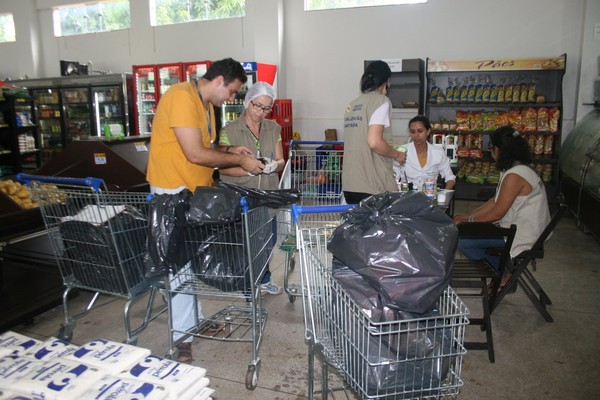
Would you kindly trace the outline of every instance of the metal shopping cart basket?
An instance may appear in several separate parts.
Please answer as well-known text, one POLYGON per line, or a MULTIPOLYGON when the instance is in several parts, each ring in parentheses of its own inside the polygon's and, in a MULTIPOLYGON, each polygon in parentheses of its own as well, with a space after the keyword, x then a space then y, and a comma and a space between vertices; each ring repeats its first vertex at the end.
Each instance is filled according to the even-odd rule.
POLYGON ((16 177, 29 185, 33 197, 39 205, 45 226, 65 287, 63 294, 64 322, 58 334, 59 338, 70 341, 76 324, 76 320, 90 313, 101 293, 126 299, 124 310, 124 322, 126 334, 126 343, 136 344, 138 334, 150 323, 157 282, 145 278, 145 257, 147 250, 147 193, 133 193, 108 191, 103 180, 94 178, 73 178, 20 174, 16 177), (68 297, 73 289, 82 289, 95 292, 88 304, 82 311, 71 316, 68 297), (150 290, 144 318, 139 326, 132 328, 130 312, 132 304, 150 290))
MULTIPOLYGON (((289 157, 280 179, 280 189, 297 189, 301 194, 301 206, 336 205, 343 203, 342 184, 343 142, 327 141, 291 141, 289 157)), ((285 252, 284 271, 284 289, 289 299, 293 303, 297 297, 302 295, 301 285, 289 282, 289 273, 295 268, 295 254, 297 247, 295 229, 292 225, 292 220, 290 209, 281 209, 278 218, 277 229, 279 248, 285 252)), ((302 220, 303 225, 324 222, 336 225, 337 221, 328 221, 329 214, 314 214, 302 220)))
POLYGON ((246 199, 242 197, 241 202, 242 210, 240 219, 228 223, 204 224, 185 227, 184 239, 186 255, 178 267, 170 271, 166 286, 169 315, 169 348, 167 357, 172 357, 175 351, 175 346, 190 336, 229 342, 248 342, 252 344, 252 354, 245 380, 247 389, 252 390, 256 387, 260 369, 260 359, 258 355, 262 340, 267 318, 267 312, 262 306, 259 283, 269 261, 276 241, 273 220, 266 207, 249 208, 246 199), (188 330, 179 330, 174 327, 174 318, 173 299, 181 294, 193 296, 194 317, 195 325, 188 330), (216 300, 220 303, 225 302, 226 306, 209 317, 203 317, 198 307, 197 297, 216 300), (175 340, 176 333, 185 335, 175 340))
MULTIPOLYGON (((335 367, 349 386, 363 399, 421 399, 456 398, 463 383, 460 377, 463 356, 466 352, 464 345, 464 334, 467 323, 468 308, 449 286, 441 296, 434 311, 425 317, 379 322, 366 315, 362 308, 334 276, 332 269, 332 257, 327 248, 327 242, 332 230, 325 227, 298 227, 299 254, 303 286, 306 294, 303 298, 305 323, 305 339, 308 345, 309 399, 319 392, 327 399, 328 387, 328 365, 335 367), (322 391, 315 391, 315 373, 314 364, 315 354, 322 358, 322 391)), ((327 211, 327 207, 293 207, 294 217, 307 213, 327 211)))

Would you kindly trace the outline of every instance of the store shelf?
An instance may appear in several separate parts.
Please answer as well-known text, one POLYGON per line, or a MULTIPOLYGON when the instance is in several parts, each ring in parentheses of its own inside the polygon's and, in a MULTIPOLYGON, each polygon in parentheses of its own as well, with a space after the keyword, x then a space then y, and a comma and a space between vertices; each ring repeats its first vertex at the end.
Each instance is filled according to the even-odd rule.
POLYGON ((473 169, 485 168, 487 172, 476 171, 473 176, 497 173, 488 152, 489 136, 496 128, 508 124, 518 129, 530 145, 533 155, 533 166, 545 182, 551 200, 557 192, 559 168, 558 163, 561 138, 562 108, 562 81, 566 64, 566 54, 555 58, 502 60, 487 67, 476 61, 447 61, 427 60, 427 93, 426 114, 432 123, 432 135, 456 135, 457 148, 452 151, 459 155, 465 151, 484 152, 484 158, 458 156, 456 200, 486 200, 495 194, 484 184, 464 182, 466 175, 471 174, 473 169), (453 100, 459 93, 461 97, 460 103, 453 100))
POLYGON ((13 173, 21 172, 24 168, 29 167, 35 168, 40 166, 39 150, 33 151, 21 151, 20 142, 20 137, 24 135, 34 142, 26 144, 39 148, 39 138, 35 116, 33 99, 29 97, 21 97, 7 96, 7 100, 0 103, 0 111, 6 124, 0 131, 0 144, 2 160, 2 165, 11 169, 13 173), (25 121, 33 122, 20 127, 20 125, 25 121))

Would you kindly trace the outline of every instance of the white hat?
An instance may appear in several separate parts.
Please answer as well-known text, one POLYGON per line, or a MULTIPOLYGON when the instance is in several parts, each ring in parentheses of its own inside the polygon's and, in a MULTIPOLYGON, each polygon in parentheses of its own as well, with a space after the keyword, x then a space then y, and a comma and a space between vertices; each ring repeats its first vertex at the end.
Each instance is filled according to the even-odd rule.
POLYGON ((269 84, 265 82, 259 81, 251 86, 248 90, 245 96, 243 104, 245 108, 249 107, 251 101, 260 96, 265 95, 272 98, 274 102, 276 96, 275 91, 273 87, 269 84))

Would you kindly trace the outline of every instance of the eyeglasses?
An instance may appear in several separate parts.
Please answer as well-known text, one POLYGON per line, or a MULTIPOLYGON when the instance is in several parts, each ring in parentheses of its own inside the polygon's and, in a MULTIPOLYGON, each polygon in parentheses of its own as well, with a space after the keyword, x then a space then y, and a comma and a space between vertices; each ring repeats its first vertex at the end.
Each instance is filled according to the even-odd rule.
POLYGON ((266 113, 270 113, 272 111, 272 107, 270 106, 264 106, 258 103, 253 102, 255 101, 250 101, 250 102, 256 111, 261 111, 266 113))

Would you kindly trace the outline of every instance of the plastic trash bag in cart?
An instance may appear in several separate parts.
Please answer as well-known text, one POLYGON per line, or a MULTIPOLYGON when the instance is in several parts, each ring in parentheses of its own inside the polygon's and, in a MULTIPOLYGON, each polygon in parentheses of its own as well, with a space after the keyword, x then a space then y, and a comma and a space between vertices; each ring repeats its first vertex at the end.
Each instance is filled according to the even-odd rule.
MULTIPOLYGON (((192 238, 187 245, 193 253, 192 260, 192 270, 201 281, 224 292, 243 291, 251 290, 251 277, 249 268, 252 267, 254 280, 258 278, 264 265, 250 263, 247 256, 247 251, 244 240, 244 228, 241 220, 230 224, 222 225, 218 227, 214 226, 210 229, 201 228, 189 230, 188 237, 192 238)), ((273 245, 270 239, 270 230, 262 229, 255 233, 255 240, 259 243, 265 243, 266 251, 270 253, 273 245)))
POLYGON ((222 224, 232 222, 241 218, 241 207, 240 203, 241 197, 238 193, 228 188, 207 186, 201 186, 196 188, 194 193, 190 200, 190 206, 187 215, 187 221, 190 226, 197 226, 205 224, 222 224))
MULTIPOLYGON (((389 398, 398 399, 437 395, 442 384, 448 374, 452 360, 453 348, 452 331, 446 326, 435 326, 435 318, 441 315, 438 309, 434 309, 425 314, 415 314, 392 309, 385 306, 378 292, 367 284, 361 276, 342 264, 337 260, 333 260, 333 276, 347 295, 351 297, 362 313, 369 318, 369 323, 355 324, 352 319, 360 318, 352 308, 344 305, 349 301, 340 301, 339 296, 344 294, 333 292, 333 308, 340 308, 331 314, 340 318, 332 320, 332 337, 342 334, 351 336, 344 343, 349 340, 357 353, 364 356, 364 363, 356 363, 363 371, 358 372, 358 376, 367 376, 367 391, 369 395, 384 399, 386 393, 394 394, 389 398)), ((343 362, 352 362, 350 357, 343 362)))
POLYGON ((189 199, 192 194, 189 190, 184 190, 176 194, 162 194, 153 196, 149 206, 148 223, 148 254, 146 258, 146 277, 164 276, 170 271, 179 269, 189 261, 184 246, 184 231, 186 224, 186 214, 189 208, 189 199))
POLYGON ((64 248, 64 259, 68 260, 73 276, 80 284, 95 288, 112 292, 126 293, 129 288, 141 281, 144 274, 144 267, 142 258, 136 256, 145 253, 145 232, 143 228, 146 224, 145 217, 135 208, 129 205, 103 207, 96 205, 88 205, 82 209, 75 215, 63 218, 59 227, 64 248), (114 266, 119 265, 122 260, 122 274, 113 272, 114 266))
POLYGON ((279 190, 266 190, 246 187, 230 183, 220 181, 216 184, 220 187, 227 188, 247 198, 249 207, 250 209, 262 206, 270 208, 276 208, 285 207, 299 202, 301 197, 300 191, 296 188, 279 190))
POLYGON ((450 281, 454 256, 457 247, 458 231, 451 219, 421 192, 387 192, 369 197, 345 213, 341 223, 332 234, 328 246, 329 251, 344 264, 360 275, 381 294, 388 304, 400 310, 421 314, 430 311, 450 281))

